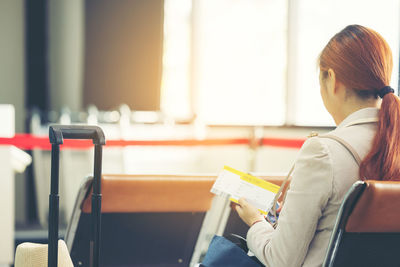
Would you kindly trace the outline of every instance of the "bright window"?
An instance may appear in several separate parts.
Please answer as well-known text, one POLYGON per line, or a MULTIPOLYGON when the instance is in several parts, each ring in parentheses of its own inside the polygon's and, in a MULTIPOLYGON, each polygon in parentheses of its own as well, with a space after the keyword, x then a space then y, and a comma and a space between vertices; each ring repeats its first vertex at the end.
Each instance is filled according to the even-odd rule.
POLYGON ((163 71, 161 89, 161 107, 164 113, 169 117, 177 119, 188 119, 191 115, 190 79, 191 35, 191 24, 192 0, 165 0, 164 5, 164 43, 163 66, 163 71))
POLYGON ((393 51, 394 66, 392 86, 397 89, 399 48, 399 18, 400 2, 396 0, 286 0, 198 0, 165 0, 165 21, 164 62, 162 92, 162 105, 164 113, 175 118, 189 118, 193 113, 206 124, 237 125, 275 125, 334 126, 333 120, 323 106, 319 91, 317 61, 318 55, 332 36, 349 24, 360 24, 376 30, 387 40, 393 51))
POLYGON ((287 49, 286 38, 287 5, 285 1, 279 0, 262 1, 258 0, 202 0, 197 2, 194 28, 194 87, 196 111, 199 117, 207 124, 260 125, 268 124, 273 125, 279 125, 284 123, 285 111, 286 49, 287 49))
POLYGON ((294 8, 297 14, 292 18, 296 20, 291 22, 292 29, 296 36, 290 48, 293 51, 292 72, 288 75, 291 80, 292 87, 288 88, 291 98, 292 112, 289 116, 291 120, 288 124, 305 125, 334 126, 333 120, 324 107, 320 95, 318 78, 317 59, 319 54, 332 36, 350 24, 359 24, 373 29, 380 33, 386 40, 389 44, 393 52, 394 66, 392 82, 392 87, 397 88, 398 67, 399 27, 399 1, 395 0, 383 0, 379 1, 373 0, 305 0, 299 1, 293 0, 294 8))

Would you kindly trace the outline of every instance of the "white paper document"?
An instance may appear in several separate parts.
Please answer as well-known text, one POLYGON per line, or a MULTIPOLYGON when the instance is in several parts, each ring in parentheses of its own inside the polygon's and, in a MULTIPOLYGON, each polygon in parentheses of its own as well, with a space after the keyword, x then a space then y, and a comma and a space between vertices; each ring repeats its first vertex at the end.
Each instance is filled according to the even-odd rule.
POLYGON ((265 214, 268 212, 272 205, 273 200, 280 187, 276 185, 246 173, 241 172, 230 167, 225 166, 219 175, 212 188, 211 192, 217 195, 229 195, 231 200, 232 201, 237 203, 239 198, 245 198, 249 203, 253 205, 265 214))

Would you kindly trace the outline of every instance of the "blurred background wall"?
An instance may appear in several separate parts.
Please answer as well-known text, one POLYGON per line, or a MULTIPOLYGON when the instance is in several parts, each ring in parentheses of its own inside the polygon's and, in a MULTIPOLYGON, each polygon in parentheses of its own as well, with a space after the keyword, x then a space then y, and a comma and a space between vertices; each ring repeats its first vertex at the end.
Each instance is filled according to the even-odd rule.
POLYGON ((117 107, 124 103, 136 110, 160 110, 160 94, 162 67, 164 12, 164 0, 150 0, 146 1, 136 0, 132 1, 118 0, 114 1, 104 0, 87 0, 85 4, 85 44, 84 63, 83 102, 84 106, 92 104, 103 110, 109 110, 117 107))
POLYGON ((24 0, 5 0, 0 2, 0 75, 0 104, 14 104, 16 111, 16 131, 20 132, 24 131, 25 113, 25 52, 24 7, 24 0))
POLYGON ((48 102, 49 109, 56 110, 66 107, 75 112, 82 109, 83 98, 82 94, 84 73, 83 72, 84 64, 85 26, 85 9, 84 2, 80 0, 73 0, 69 1, 47 1, 47 7, 45 3, 47 10, 47 14, 44 14, 47 19, 47 24, 44 25, 47 32, 47 45, 48 49, 47 54, 49 95, 48 102))
MULTIPOLYGON (((5 0, 0 2, 0 104, 12 104, 15 108, 15 128, 16 132, 24 132, 26 115, 25 108, 25 45, 24 4, 24 0, 5 0)), ((16 195, 15 212, 16 220, 21 221, 26 221, 27 217, 26 212, 26 198, 24 197, 26 193, 26 186, 25 175, 17 173, 15 181, 16 195)))

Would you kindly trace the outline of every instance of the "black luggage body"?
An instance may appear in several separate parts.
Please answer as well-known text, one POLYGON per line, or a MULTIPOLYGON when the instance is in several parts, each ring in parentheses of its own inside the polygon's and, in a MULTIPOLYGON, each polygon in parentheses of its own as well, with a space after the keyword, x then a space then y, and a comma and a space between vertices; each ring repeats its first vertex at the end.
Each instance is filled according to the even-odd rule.
POLYGON ((53 125, 49 127, 49 138, 52 145, 51 160, 51 182, 49 200, 49 208, 48 259, 48 267, 56 267, 58 262, 58 237, 59 215, 59 147, 63 142, 64 139, 91 139, 95 147, 94 156, 94 175, 92 201, 92 208, 91 213, 92 227, 90 246, 90 267, 99 267, 100 249, 101 217, 101 178, 102 156, 102 146, 105 145, 105 137, 101 128, 96 126, 53 125))

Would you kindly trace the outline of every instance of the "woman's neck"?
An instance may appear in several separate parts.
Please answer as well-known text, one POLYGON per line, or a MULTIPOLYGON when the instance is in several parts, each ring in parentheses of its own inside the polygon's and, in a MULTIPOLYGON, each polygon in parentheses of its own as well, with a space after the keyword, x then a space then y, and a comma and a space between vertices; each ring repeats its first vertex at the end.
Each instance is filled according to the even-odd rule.
POLYGON ((334 120, 336 125, 338 125, 347 117, 351 114, 359 110, 366 108, 380 108, 381 102, 381 100, 375 99, 371 100, 363 101, 356 99, 350 99, 350 98, 345 101, 340 106, 337 113, 333 117, 334 120))

